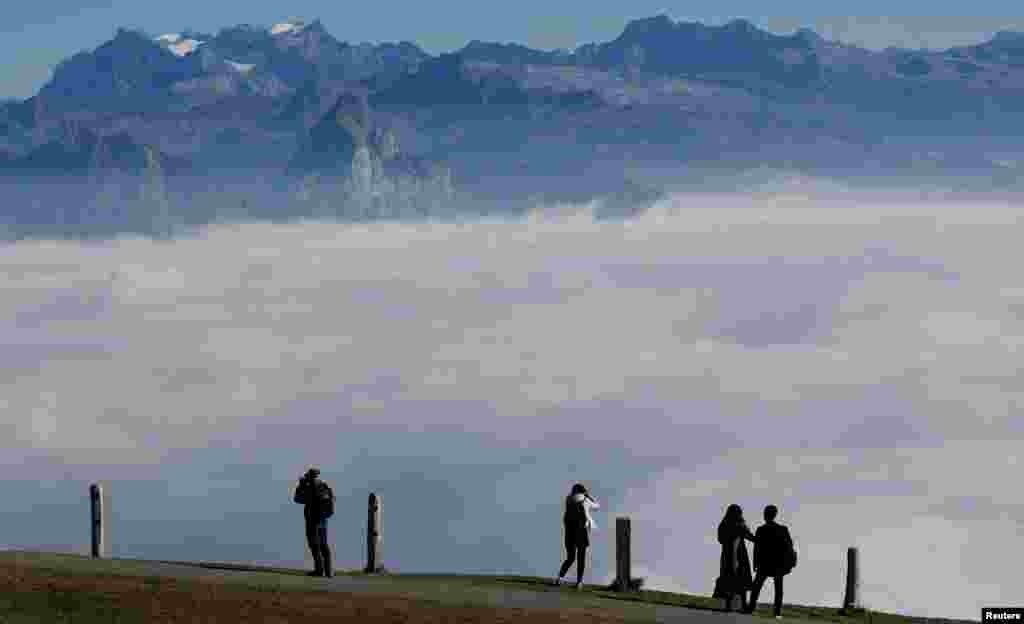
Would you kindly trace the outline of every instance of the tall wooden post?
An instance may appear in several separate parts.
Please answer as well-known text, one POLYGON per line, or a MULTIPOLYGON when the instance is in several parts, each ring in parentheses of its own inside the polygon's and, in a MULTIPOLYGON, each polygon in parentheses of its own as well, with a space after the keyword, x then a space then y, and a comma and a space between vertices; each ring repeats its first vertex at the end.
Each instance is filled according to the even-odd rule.
POLYGON ((860 575, 858 550, 855 546, 847 549, 847 567, 846 584, 843 605, 843 611, 857 610, 861 608, 860 599, 860 575))
POLYGON ((106 528, 105 524, 107 520, 104 513, 104 491, 102 485, 93 483, 90 487, 90 505, 91 511, 90 515, 91 537, 91 557, 98 558, 106 557, 108 553, 107 549, 106 528))
POLYGON ((614 584, 615 591, 629 591, 631 588, 631 550, 630 546, 631 534, 631 525, 630 518, 626 517, 616 518, 616 578, 614 584))
POLYGON ((374 573, 383 572, 383 567, 381 563, 382 552, 381 517, 381 499, 374 493, 370 493, 368 503, 367 544, 367 564, 364 571, 367 573, 374 573))

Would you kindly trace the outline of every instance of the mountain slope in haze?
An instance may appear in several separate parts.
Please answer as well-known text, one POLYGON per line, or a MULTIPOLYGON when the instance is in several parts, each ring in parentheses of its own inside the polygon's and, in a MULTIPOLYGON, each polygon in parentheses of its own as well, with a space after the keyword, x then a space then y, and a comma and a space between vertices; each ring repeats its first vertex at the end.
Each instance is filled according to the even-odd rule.
POLYGON ((343 204, 348 204, 350 214, 362 218, 425 216, 440 209, 454 196, 450 169, 442 163, 404 153, 394 132, 380 123, 370 109, 366 96, 348 93, 340 96, 335 104, 307 133, 299 150, 289 165, 288 173, 299 180, 298 193, 301 200, 318 205, 318 214, 333 213, 343 204))

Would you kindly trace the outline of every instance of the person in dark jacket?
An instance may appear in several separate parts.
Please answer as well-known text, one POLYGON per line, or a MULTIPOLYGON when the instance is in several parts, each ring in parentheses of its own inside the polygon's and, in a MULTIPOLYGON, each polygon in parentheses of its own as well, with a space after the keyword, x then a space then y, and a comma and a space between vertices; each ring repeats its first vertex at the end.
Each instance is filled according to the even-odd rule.
POLYGON ((720 571, 714 595, 725 600, 725 611, 731 611, 734 598, 739 595, 742 611, 747 609, 746 593, 752 586, 752 573, 744 539, 754 541, 755 537, 750 531, 743 518, 742 509, 739 505, 733 504, 728 507, 724 517, 718 527, 718 540, 722 547, 720 559, 720 571))
POLYGON ((746 612, 752 613, 756 605, 758 596, 766 579, 772 577, 774 586, 774 616, 781 619, 781 612, 783 596, 783 576, 791 571, 794 562, 791 553, 795 552, 793 548, 793 541, 787 527, 774 522, 779 510, 775 505, 768 505, 764 510, 765 524, 758 528, 755 537, 754 560, 753 560, 756 577, 753 583, 751 598, 746 612))
POLYGON ((577 576, 576 589, 580 589, 585 571, 586 553, 590 543, 589 532, 595 526, 589 510, 599 508, 599 504, 590 496, 586 488, 581 483, 575 483, 565 501, 565 510, 563 515, 564 537, 564 543, 567 556, 560 569, 559 574, 555 581, 555 585, 559 585, 561 581, 575 561, 577 568, 577 576))
POLYGON ((305 526, 307 542, 313 557, 315 569, 306 575, 332 577, 331 555, 327 533, 327 515, 333 504, 333 495, 328 485, 319 478, 320 472, 318 468, 310 468, 299 481, 294 494, 294 502, 304 505, 305 526))

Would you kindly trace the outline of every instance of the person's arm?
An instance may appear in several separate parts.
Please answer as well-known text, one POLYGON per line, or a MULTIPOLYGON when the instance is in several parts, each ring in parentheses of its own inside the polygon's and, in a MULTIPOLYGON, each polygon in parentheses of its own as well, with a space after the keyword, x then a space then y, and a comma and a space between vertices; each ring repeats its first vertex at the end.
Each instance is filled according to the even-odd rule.
POLYGON ((587 494, 585 494, 583 505, 586 519, 588 527, 597 529, 597 527, 589 510, 599 508, 599 505, 587 494))
POLYGON ((308 490, 305 478, 300 479, 295 491, 293 499, 295 503, 302 504, 306 504, 308 499, 308 490))
POLYGON ((763 549, 761 545, 763 533, 762 528, 758 529, 755 535, 753 554, 753 570, 756 572, 759 566, 760 552, 763 549))
POLYGON ((739 552, 742 547, 743 549, 743 536, 734 534, 730 544, 730 569, 735 575, 739 570, 739 552))
POLYGON ((754 541, 756 545, 756 539, 749 529, 749 528, 744 521, 741 525, 741 535, 745 538, 750 541, 754 541))

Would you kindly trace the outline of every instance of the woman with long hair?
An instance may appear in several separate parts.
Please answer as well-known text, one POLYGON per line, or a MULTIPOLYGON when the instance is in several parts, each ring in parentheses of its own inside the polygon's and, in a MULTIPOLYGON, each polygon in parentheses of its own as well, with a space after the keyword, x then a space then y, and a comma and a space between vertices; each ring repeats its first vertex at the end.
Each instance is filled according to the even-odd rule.
POLYGON ((558 585, 575 561, 577 568, 577 576, 576 589, 580 589, 585 571, 586 552, 590 542, 589 537, 589 531, 595 526, 589 510, 599 508, 599 504, 590 496, 585 486, 579 483, 575 483, 565 501, 565 511, 563 515, 563 524, 565 532, 564 542, 567 556, 560 569, 554 584, 558 585))
POLYGON ((733 504, 728 506, 724 517, 718 526, 718 540, 722 547, 720 559, 720 572, 715 589, 715 596, 725 600, 725 611, 731 611, 734 598, 738 593, 741 603, 740 608, 745 611, 747 607, 747 593, 752 587, 753 581, 750 562, 744 539, 754 542, 755 538, 744 521, 742 509, 739 505, 733 504))

